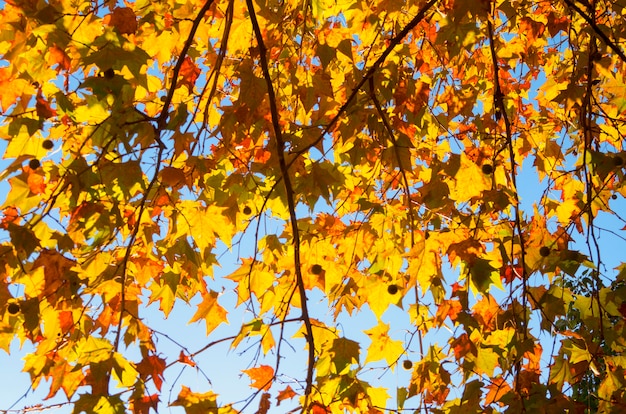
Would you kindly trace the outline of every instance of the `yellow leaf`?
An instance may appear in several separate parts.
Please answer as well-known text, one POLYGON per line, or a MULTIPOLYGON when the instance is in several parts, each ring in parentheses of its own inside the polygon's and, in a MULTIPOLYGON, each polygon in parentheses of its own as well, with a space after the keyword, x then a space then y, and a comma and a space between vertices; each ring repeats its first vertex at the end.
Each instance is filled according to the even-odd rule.
POLYGON ((404 351, 404 346, 402 341, 391 339, 388 334, 391 325, 381 322, 379 322, 377 326, 363 332, 368 335, 368 336, 372 342, 368 348, 365 363, 382 360, 384 359, 393 370, 395 363, 400 357, 404 351))
POLYGON ((139 374, 134 365, 132 364, 125 358, 120 354, 116 352, 114 355, 113 374, 114 378, 118 381, 120 388, 128 387, 132 387, 135 383, 138 375, 139 374))
POLYGON ((218 326, 222 323, 228 323, 226 310, 221 306, 219 304, 217 300, 218 296, 218 292, 210 291, 208 292, 202 292, 202 302, 197 306, 197 310, 196 312, 189 322, 190 323, 204 319, 206 324, 206 330, 207 336, 218 326))
POLYGON ((458 202, 468 201, 475 197, 479 197, 483 192, 492 188, 491 180, 484 174, 479 166, 468 158, 465 153, 461 153, 460 160, 460 166, 455 176, 448 184, 450 191, 449 198, 458 202))

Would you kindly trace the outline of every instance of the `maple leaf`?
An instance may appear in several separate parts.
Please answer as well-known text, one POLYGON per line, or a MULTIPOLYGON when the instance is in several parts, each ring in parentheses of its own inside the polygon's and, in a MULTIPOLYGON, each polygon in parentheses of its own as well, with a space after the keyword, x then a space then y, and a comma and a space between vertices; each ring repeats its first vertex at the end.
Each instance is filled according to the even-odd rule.
POLYGON ((281 390, 276 398, 277 400, 277 406, 281 406, 280 405, 281 402, 287 399, 291 399, 295 396, 297 395, 289 385, 283 390, 281 390))
POLYGON ((16 103, 18 97, 22 95, 26 89, 28 84, 24 79, 14 79, 9 68, 3 67, 0 70, 0 110, 5 111, 11 106, 16 103))
POLYGON ((242 371, 248 375, 252 381, 251 387, 256 388, 260 390, 269 390, 271 386, 272 382, 274 378, 274 370, 272 367, 265 365, 260 365, 259 367, 255 367, 242 371))
POLYGON ((135 13, 131 8, 127 7, 116 7, 111 14, 106 16, 105 23, 116 28, 120 34, 135 34, 138 26, 135 13))
POLYGON ((158 394, 152 394, 150 395, 145 395, 140 398, 131 400, 132 404, 131 409, 134 414, 149 414, 151 409, 158 413, 158 404, 160 401, 158 394))
POLYGON ((183 61, 183 62, 180 68, 179 74, 181 78, 179 81, 179 85, 186 85, 189 91, 193 91, 195 83, 201 72, 191 58, 187 57, 183 61))
POLYGON ((512 389, 503 378, 496 378, 488 385, 485 387, 489 390, 485 398, 485 404, 488 405, 498 401, 512 389))
MULTIPOLYGON (((185 382, 173 405, 192 413, 235 413, 230 403, 218 404, 217 390, 233 385, 202 365, 219 357, 218 344, 230 345, 229 366, 250 376, 259 414, 271 411, 268 387, 287 378, 298 384, 304 410, 316 413, 400 411, 413 395, 433 411, 519 411, 523 409, 619 411, 626 365, 622 359, 626 269, 619 252, 626 237, 619 216, 624 187, 625 27, 621 2, 602 2, 602 14, 574 2, 480 2, 314 0, 304 9, 293 2, 135 2, 93 4, 11 0, 0 5, 0 98, 3 201, 0 246, 0 348, 13 351, 15 342, 31 344, 20 350, 33 387, 49 387, 41 394, 51 399, 63 389, 74 412, 164 412, 163 383, 185 381, 166 369, 167 360, 206 374, 214 391, 195 394, 185 382), (412 374, 408 384, 399 379, 396 406, 388 407, 388 376, 361 376, 382 365, 394 369, 400 360, 412 374), (191 322, 174 333, 160 331, 159 316, 177 325, 183 307, 191 306, 191 322), (138 364, 127 358, 138 348, 138 364), (458 381, 446 370, 452 361, 458 381)), ((283 383, 275 404, 294 398, 296 392, 283 383)), ((27 395, 37 409, 52 408, 27 395)))
POLYGON ((216 400, 217 398, 216 394, 212 392, 200 393, 192 392, 190 388, 183 386, 176 400, 169 405, 172 406, 180 406, 185 408, 185 412, 191 414, 200 414, 210 412, 215 412, 218 408, 216 400))
POLYGON ((196 363, 184 353, 185 352, 181 350, 178 361, 182 363, 186 364, 192 367, 196 367, 196 363))
POLYGON ((211 333, 214 329, 222 323, 227 323, 227 311, 221 306, 220 306, 217 300, 218 296, 217 292, 209 291, 211 292, 202 292, 202 302, 198 307, 196 312, 189 322, 192 323, 204 319, 206 326, 207 335, 211 333))
POLYGON ((142 359, 142 361, 137 364, 136 368, 140 375, 144 380, 151 378, 155 386, 160 392, 163 381, 163 373, 166 367, 166 361, 163 359, 155 355, 148 355, 142 359))
POLYGON ((69 71, 71 68, 71 59, 64 50, 59 47, 54 43, 48 50, 49 55, 48 60, 48 64, 51 66, 57 65, 56 69, 57 72, 64 71, 69 71))
POLYGON ((256 414, 267 414, 271 406, 270 400, 271 396, 271 394, 267 393, 263 393, 259 402, 259 407, 256 414))
POLYGON ((402 342, 397 340, 391 339, 388 334, 390 325, 379 321, 378 325, 368 330, 364 331, 368 336, 372 342, 368 348, 365 363, 372 361, 377 361, 383 359, 392 367, 405 350, 402 342))

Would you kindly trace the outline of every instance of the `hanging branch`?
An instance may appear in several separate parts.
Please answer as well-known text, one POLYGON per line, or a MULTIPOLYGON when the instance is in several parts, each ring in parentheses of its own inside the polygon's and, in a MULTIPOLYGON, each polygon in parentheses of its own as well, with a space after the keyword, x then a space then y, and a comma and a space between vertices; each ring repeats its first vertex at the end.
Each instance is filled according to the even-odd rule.
MULTIPOLYGON (((517 188, 516 173, 517 164, 514 151, 511 123, 507 113, 500 81, 498 59, 495 44, 493 26, 490 18, 487 22, 489 45, 492 59, 494 87, 494 103, 495 119, 497 123, 501 118, 505 128, 505 136, 509 154, 510 177, 514 201, 513 211, 514 217, 514 232, 517 232, 519 240, 521 269, 522 291, 522 307, 523 311, 522 330, 523 339, 526 340, 528 336, 528 330, 526 317, 527 301, 527 284, 528 272, 526 266, 526 253, 519 205, 521 205, 517 188)), ((519 394, 521 365, 521 358, 516 363, 516 390, 519 394)), ((511 241, 511 259, 515 250, 515 238, 513 237, 511 241)))
POLYGON ((276 98, 267 60, 267 50, 263 40, 261 29, 257 19, 252 0, 246 0, 246 2, 259 50, 259 59, 264 78, 266 82, 270 108, 271 118, 280 170, 286 193, 292 231, 293 235, 294 261, 297 288, 302 306, 302 313, 301 318, 305 326, 308 349, 308 358, 305 391, 304 409, 306 409, 312 388, 315 359, 315 346, 311 321, 308 310, 306 291, 301 268, 300 247, 300 240, 295 203, 295 196, 289 173, 289 168, 285 159, 285 146, 279 122, 279 116, 276 98))

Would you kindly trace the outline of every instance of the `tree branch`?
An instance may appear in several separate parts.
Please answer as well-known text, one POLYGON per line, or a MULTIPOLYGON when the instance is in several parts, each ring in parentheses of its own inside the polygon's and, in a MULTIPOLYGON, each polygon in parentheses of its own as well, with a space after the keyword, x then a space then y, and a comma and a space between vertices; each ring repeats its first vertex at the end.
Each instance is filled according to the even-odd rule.
POLYGON ((203 18, 213 3, 213 0, 207 0, 194 19, 190 32, 184 44, 173 71, 172 78, 172 83, 169 89, 166 97, 163 103, 163 109, 157 120, 157 126, 160 132, 165 126, 169 112, 168 108, 171 103, 176 87, 179 73, 181 69, 188 51, 194 39, 194 36, 203 18))
POLYGON ((600 28, 596 23, 592 17, 587 14, 580 8, 571 0, 563 0, 567 5, 578 13, 591 27, 600 39, 611 49, 619 56, 622 61, 626 63, 626 54, 618 47, 616 43, 609 38, 600 28))
POLYGON ((353 89, 345 102, 340 108, 337 113, 323 130, 318 138, 313 142, 296 152, 296 157, 290 162, 289 166, 294 162, 296 158, 321 142, 324 136, 332 129, 339 119, 346 111, 355 98, 357 94, 365 84, 376 72, 395 48, 408 34, 414 28, 423 20, 426 14, 434 5, 439 0, 430 0, 422 7, 414 18, 394 37, 389 42, 389 44, 381 55, 367 71, 360 81, 353 89))
POLYGON ((276 98, 272 82, 267 59, 267 50, 264 43, 260 26, 256 16, 252 0, 245 0, 259 49, 260 64, 267 87, 273 131, 275 136, 276 148, 281 174, 285 188, 293 236, 295 275, 302 308, 302 318, 306 331, 306 339, 308 346, 308 362, 305 391, 305 398, 303 406, 306 410, 308 399, 312 389, 315 358, 315 346, 312 326, 308 310, 306 292, 301 269, 300 246, 300 240, 295 203, 295 197, 285 158, 285 145, 279 123, 279 116, 276 98))
MULTIPOLYGON (((525 245, 521 220, 519 195, 517 190, 516 173, 516 169, 517 165, 513 143, 511 124, 504 101, 504 96, 500 84, 498 59, 495 47, 494 33, 491 18, 487 22, 489 44, 492 60, 493 72, 495 88, 494 93, 494 98, 495 118, 497 123, 502 118, 505 128, 506 140, 509 153, 510 170, 510 176, 514 201, 513 211, 514 217, 514 233, 517 232, 519 239, 520 259, 522 270, 521 278, 522 282, 522 308, 524 312, 522 324, 522 331, 523 339, 526 340, 528 335, 526 311, 527 307, 527 283, 528 273, 525 260, 526 256, 525 245)), ((520 392, 519 388, 520 384, 519 376, 521 372, 521 360, 519 357, 515 366, 516 374, 516 392, 520 392)), ((515 251, 515 237, 511 238, 511 260, 515 251)))

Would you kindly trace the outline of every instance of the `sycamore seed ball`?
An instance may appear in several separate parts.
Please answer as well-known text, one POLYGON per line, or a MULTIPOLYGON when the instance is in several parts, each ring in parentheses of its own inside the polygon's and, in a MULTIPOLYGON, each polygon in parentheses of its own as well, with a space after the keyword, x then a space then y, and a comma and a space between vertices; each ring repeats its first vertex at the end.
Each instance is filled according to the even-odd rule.
POLYGON ((546 246, 542 246, 539 251, 539 252, 542 257, 546 257, 550 255, 550 248, 546 246))
POLYGON ((16 303, 10 303, 7 308, 8 313, 12 315, 13 315, 17 314, 20 310, 20 306, 16 303))
POLYGON ((402 365, 405 370, 409 370, 411 369, 413 365, 412 361, 408 360, 404 360, 402 364, 402 365))
POLYGON ((42 146, 44 149, 49 150, 53 148, 54 144, 52 140, 47 139, 43 141, 42 146))
POLYGON ((395 295, 398 291, 399 289, 397 285, 389 285, 387 289, 388 293, 392 295, 395 295))
POLYGON ((318 264, 314 264, 311 268, 311 273, 317 275, 321 274, 323 270, 322 266, 318 264))
POLYGON ((481 168, 483 173, 487 175, 489 175, 493 173, 493 166, 490 164, 483 164, 481 168))
POLYGON ((41 164, 39 160, 37 159, 31 159, 29 162, 29 167, 34 170, 40 167, 41 164))
POLYGON ((243 214, 248 215, 252 213, 250 212, 252 212, 250 207, 249 206, 245 206, 243 210, 243 214))

